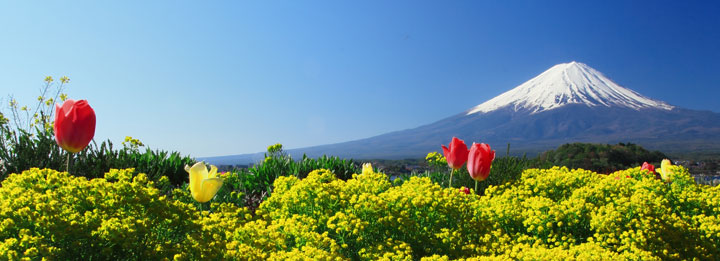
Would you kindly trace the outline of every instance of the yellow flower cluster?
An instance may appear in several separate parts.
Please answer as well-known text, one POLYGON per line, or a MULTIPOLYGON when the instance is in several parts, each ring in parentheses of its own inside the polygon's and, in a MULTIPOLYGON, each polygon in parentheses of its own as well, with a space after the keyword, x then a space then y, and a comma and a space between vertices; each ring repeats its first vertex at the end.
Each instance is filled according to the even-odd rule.
POLYGON ((717 188, 696 185, 683 167, 672 166, 671 182, 664 182, 639 167, 606 175, 580 169, 555 168, 526 170, 521 178, 513 183, 486 189, 486 196, 466 195, 455 190, 443 189, 426 178, 412 178, 399 186, 391 186, 384 175, 371 172, 365 167, 363 173, 345 182, 336 179, 326 170, 313 171, 304 181, 291 177, 278 179, 275 193, 259 207, 265 221, 303 215, 309 217, 310 224, 318 224, 314 232, 326 233, 339 244, 345 256, 354 259, 381 259, 391 256, 396 259, 430 257, 454 259, 481 256, 503 259, 639 259, 647 260, 666 259, 714 259, 720 257, 719 223, 720 195, 717 188))
POLYGON ((429 165, 434 166, 445 166, 447 165, 447 161, 445 157, 441 154, 437 152, 431 152, 427 154, 426 158, 425 158, 429 165))
POLYGON ((135 174, 133 170, 110 170, 103 179, 88 180, 52 170, 33 169, 9 176, 0 186, 0 259, 38 259, 45 256, 60 259, 228 260, 509 260, 684 260, 688 259, 715 260, 720 259, 720 187, 696 185, 685 168, 669 165, 668 179, 662 181, 639 167, 603 175, 580 169, 559 168, 526 170, 520 179, 504 185, 488 187, 483 196, 443 188, 424 177, 414 177, 394 187, 385 174, 374 172, 368 164, 361 172, 345 182, 326 169, 315 170, 302 180, 292 176, 276 178, 272 194, 254 212, 229 202, 199 204, 193 201, 188 189, 175 189, 169 197, 143 174, 135 174))
POLYGON ((255 219, 249 209, 226 203, 212 203, 209 210, 200 211, 187 189, 176 189, 170 199, 165 195, 143 174, 134 175, 134 169, 112 170, 103 178, 91 180, 48 169, 32 169, 19 174, 10 174, 0 188, 0 260, 37 259, 44 257, 61 260, 76 259, 131 260, 284 260, 290 257, 324 257, 328 260, 345 260, 339 252, 340 246, 325 233, 315 233, 316 227, 310 218, 300 215, 267 221, 255 219))
POLYGON ((283 145, 279 143, 276 143, 276 144, 268 146, 267 151, 270 153, 276 153, 282 151, 283 145))
MULTIPOLYGON (((492 220, 510 233, 517 243, 550 249, 558 248, 565 251, 586 243, 592 243, 606 250, 635 259, 717 259, 720 255, 720 242, 716 236, 717 219, 705 217, 717 217, 720 204, 717 188, 696 185, 685 168, 673 166, 672 183, 663 182, 639 167, 606 175, 600 175, 580 169, 571 171, 565 168, 554 168, 546 170, 531 169, 524 172, 522 177, 513 184, 487 190, 488 196, 479 201, 478 207, 489 213, 492 220)), ((528 259, 546 259, 541 257, 528 259)))
POLYGON ((9 259, 51 257, 62 260, 69 259, 90 259, 94 257, 104 257, 112 259, 126 259, 139 256, 151 259, 159 259, 175 254, 182 242, 182 238, 173 238, 166 235, 197 229, 197 225, 193 224, 196 214, 191 207, 181 202, 166 200, 143 173, 132 178, 133 170, 113 170, 106 174, 106 179, 94 179, 89 181, 82 177, 74 177, 65 172, 59 172, 47 169, 31 169, 20 174, 12 174, 3 181, 0 191, 0 256, 9 259))
MULTIPOLYGON (((410 258, 438 252, 450 253, 454 256, 472 255, 479 243, 469 244, 467 240, 472 234, 483 234, 489 226, 473 219, 474 211, 470 203, 476 198, 465 194, 455 189, 444 189, 433 183, 427 178, 412 178, 400 186, 393 187, 385 174, 372 172, 371 167, 366 167, 361 175, 355 174, 351 180, 343 181, 335 178, 334 174, 326 170, 317 170, 310 173, 306 179, 300 180, 294 177, 282 177, 276 180, 273 195, 260 205, 258 212, 266 220, 284 219, 297 215, 309 217, 308 224, 318 224, 314 231, 318 233, 326 233, 340 245, 342 253, 347 257, 357 259, 410 258)), ((481 238, 488 241, 495 239, 491 236, 481 238)))
POLYGON ((396 260, 405 260, 409 261, 413 260, 412 251, 410 245, 406 243, 401 241, 388 238, 387 240, 381 241, 377 244, 371 247, 359 249, 361 250, 358 253, 361 259, 366 260, 381 260, 385 261, 396 260))
POLYGON ((130 136, 126 136, 123 142, 122 141, 122 145, 129 148, 133 148, 137 149, 139 147, 144 147, 145 145, 138 139, 136 139, 130 136))

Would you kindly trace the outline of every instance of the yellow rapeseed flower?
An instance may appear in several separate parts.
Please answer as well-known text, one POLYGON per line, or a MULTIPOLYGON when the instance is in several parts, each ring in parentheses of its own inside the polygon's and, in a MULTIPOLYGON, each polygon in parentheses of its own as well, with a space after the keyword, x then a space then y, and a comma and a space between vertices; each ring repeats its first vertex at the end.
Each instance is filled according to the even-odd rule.
POLYGON ((223 182, 222 178, 217 177, 217 167, 211 164, 211 170, 208 172, 207 168, 203 162, 198 162, 191 167, 186 165, 185 169, 189 174, 189 178, 190 182, 189 186, 192 195, 195 200, 201 203, 209 202, 212 199, 222 186, 223 182))

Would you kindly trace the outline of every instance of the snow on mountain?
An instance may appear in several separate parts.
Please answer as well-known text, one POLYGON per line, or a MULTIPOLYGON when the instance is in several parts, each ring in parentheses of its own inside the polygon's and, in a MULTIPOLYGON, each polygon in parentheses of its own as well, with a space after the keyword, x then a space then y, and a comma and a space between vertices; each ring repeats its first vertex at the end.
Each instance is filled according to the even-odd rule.
POLYGON ((671 111, 674 107, 664 102, 651 99, 631 90, 618 85, 598 71, 582 63, 574 62, 559 64, 554 66, 532 79, 467 111, 467 115, 480 112, 484 113, 509 106, 515 111, 528 111, 534 113, 555 109, 570 104, 584 104, 591 107, 599 106, 612 107, 624 107, 637 110, 647 108, 653 108, 671 111))

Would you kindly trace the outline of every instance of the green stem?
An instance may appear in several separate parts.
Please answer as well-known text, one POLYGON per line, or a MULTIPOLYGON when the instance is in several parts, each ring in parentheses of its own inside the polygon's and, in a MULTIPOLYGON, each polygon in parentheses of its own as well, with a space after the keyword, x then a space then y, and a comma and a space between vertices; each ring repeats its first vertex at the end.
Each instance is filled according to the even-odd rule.
POLYGON ((72 154, 68 152, 67 154, 66 163, 66 172, 70 173, 69 172, 69 168, 70 154, 72 154))
POLYGON ((479 181, 475 180, 475 192, 477 195, 477 190, 478 182, 479 181))
POLYGON ((455 169, 452 169, 450 177, 449 184, 448 188, 452 188, 452 183, 453 175, 455 171, 455 169))

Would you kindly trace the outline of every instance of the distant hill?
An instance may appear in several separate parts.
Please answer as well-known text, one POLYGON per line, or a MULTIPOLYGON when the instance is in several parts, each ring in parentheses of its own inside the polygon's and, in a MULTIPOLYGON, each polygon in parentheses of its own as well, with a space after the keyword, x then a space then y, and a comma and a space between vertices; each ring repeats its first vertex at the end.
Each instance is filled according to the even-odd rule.
POLYGON ((590 170, 600 173, 611 173, 620 170, 641 166, 645 162, 659 166, 660 161, 670 157, 659 151, 649 151, 640 146, 630 143, 619 143, 615 145, 603 144, 579 143, 563 144, 556 149, 547 151, 538 156, 539 162, 546 162, 551 166, 565 166, 572 169, 579 168, 590 170))

